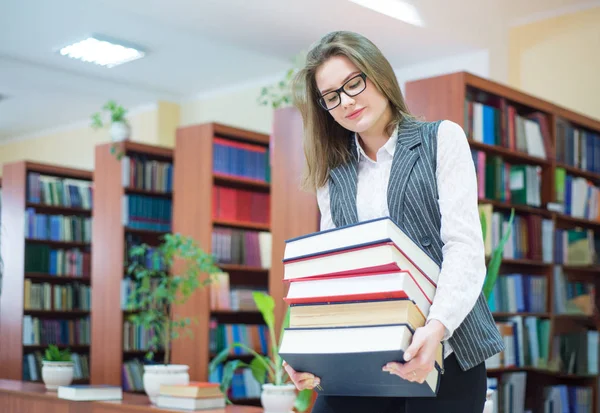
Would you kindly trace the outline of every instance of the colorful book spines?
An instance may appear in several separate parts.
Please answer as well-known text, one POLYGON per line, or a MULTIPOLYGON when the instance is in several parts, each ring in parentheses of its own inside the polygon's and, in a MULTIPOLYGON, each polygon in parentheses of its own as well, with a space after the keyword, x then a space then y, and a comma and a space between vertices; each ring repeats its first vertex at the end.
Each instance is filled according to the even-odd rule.
POLYGON ((35 208, 27 208, 25 219, 25 234, 28 239, 90 243, 91 241, 91 217, 89 217, 42 214, 36 213, 35 208))
POLYGON ((266 146, 257 145, 219 138, 214 138, 213 157, 213 172, 228 175, 258 180, 264 182, 270 182, 269 150, 266 146))
POLYGON ((124 195, 123 202, 123 224, 129 228, 165 232, 171 230, 172 210, 172 201, 169 199, 157 198, 149 196, 139 195, 124 195))

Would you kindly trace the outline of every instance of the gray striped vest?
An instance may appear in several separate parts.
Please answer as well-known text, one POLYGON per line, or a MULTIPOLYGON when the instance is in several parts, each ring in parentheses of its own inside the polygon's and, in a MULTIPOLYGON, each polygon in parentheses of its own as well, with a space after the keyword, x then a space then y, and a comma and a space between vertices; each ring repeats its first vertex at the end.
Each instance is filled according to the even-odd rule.
MULTIPOLYGON (((422 122, 406 117, 398 127, 398 139, 392 163, 387 193, 390 216, 399 226, 410 237, 440 266, 442 261, 441 215, 437 201, 436 161, 437 131, 440 122, 422 122)), ((482 292, 474 307, 448 340, 453 349, 459 364, 464 371, 471 368, 504 349, 504 344, 482 292)), ((351 161, 331 170, 329 178, 330 204, 333 223, 338 227, 359 222, 356 205, 358 157, 353 137, 349 142, 349 149, 352 155, 351 161)))

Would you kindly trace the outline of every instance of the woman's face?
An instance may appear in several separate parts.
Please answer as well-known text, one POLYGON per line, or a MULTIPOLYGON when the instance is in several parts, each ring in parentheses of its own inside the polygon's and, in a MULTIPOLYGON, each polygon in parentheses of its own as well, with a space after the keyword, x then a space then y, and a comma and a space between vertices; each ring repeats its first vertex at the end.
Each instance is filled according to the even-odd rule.
POLYGON ((348 130, 359 133, 368 132, 383 116, 389 105, 387 98, 375 86, 367 77, 365 82, 362 77, 357 77, 361 72, 346 56, 333 56, 323 63, 316 71, 315 76, 317 87, 326 105, 333 106, 339 104, 329 111, 334 120, 348 130), (340 91, 338 96, 326 93, 344 86, 344 91, 340 91))

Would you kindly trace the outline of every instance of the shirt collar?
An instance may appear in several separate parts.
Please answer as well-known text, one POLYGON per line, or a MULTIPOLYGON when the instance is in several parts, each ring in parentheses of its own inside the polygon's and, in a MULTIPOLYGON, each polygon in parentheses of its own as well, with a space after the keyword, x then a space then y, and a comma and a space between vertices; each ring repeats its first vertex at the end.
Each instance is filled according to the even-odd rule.
MULTIPOLYGON (((382 148, 393 158, 397 142, 398 126, 396 127, 388 140, 382 148)), ((364 159, 369 159, 365 152, 360 144, 357 133, 354 133, 355 144, 357 149, 357 153, 359 158, 364 157, 364 159)))

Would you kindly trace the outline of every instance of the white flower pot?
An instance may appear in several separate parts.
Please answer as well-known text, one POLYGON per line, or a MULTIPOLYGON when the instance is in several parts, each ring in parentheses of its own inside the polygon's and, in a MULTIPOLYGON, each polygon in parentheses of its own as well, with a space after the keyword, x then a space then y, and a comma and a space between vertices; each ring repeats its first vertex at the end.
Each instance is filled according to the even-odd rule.
POLYGON ((263 390, 261 394, 261 403, 264 409, 264 413, 291 413, 294 406, 297 395, 295 386, 292 384, 279 385, 279 386, 272 384, 263 384, 262 387, 263 390))
POLYGON ((71 384, 74 376, 74 365, 72 361, 42 361, 42 378, 47 390, 56 391, 59 386, 66 386, 71 384))
POLYGON ((185 365, 178 365, 171 364, 167 365, 144 365, 144 370, 143 381, 144 389, 153 404, 156 404, 157 398, 159 394, 161 384, 178 385, 185 385, 189 384, 189 366, 185 365))
POLYGON ((120 121, 122 122, 114 122, 111 124, 110 133, 111 139, 116 142, 121 141, 128 140, 130 136, 131 131, 130 127, 127 123, 120 121))

